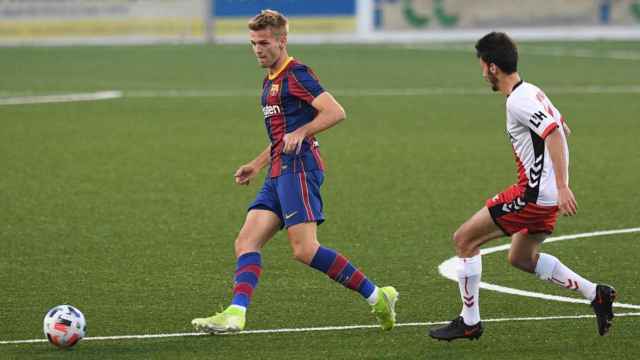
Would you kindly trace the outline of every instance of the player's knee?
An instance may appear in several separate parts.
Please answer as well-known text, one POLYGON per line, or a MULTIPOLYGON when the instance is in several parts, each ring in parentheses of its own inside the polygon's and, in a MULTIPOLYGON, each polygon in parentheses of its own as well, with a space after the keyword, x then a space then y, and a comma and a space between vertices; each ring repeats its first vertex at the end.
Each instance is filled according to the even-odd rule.
POLYGON ((299 245, 300 246, 292 246, 292 250, 294 259, 305 264, 307 264, 311 263, 311 261, 314 255, 310 250, 308 247, 303 246, 299 245))
POLYGON ((292 249, 292 254, 295 260, 299 261, 304 263, 305 253, 302 249, 295 247, 293 248, 292 249))
POLYGON ((248 238, 247 238, 240 235, 236 238, 235 243, 235 253, 236 257, 238 257, 246 253, 257 251, 259 250, 252 241, 248 238))
POLYGON ((523 257, 511 252, 509 252, 508 256, 508 260, 509 264, 516 268, 527 272, 531 272, 535 269, 535 265, 532 259, 525 257, 523 257))
POLYGON ((517 268, 518 267, 519 261, 518 257, 514 254, 510 252, 509 252, 507 257, 508 263, 512 266, 517 268))
POLYGON ((459 229, 458 230, 454 232, 452 239, 457 252, 460 254, 466 253, 470 251, 470 241, 471 239, 469 237, 465 236, 464 232, 459 229))
POLYGON ((290 243, 294 259, 301 262, 305 264, 310 264, 318 249, 319 245, 316 241, 306 241, 303 239, 294 238, 290 238, 290 243))

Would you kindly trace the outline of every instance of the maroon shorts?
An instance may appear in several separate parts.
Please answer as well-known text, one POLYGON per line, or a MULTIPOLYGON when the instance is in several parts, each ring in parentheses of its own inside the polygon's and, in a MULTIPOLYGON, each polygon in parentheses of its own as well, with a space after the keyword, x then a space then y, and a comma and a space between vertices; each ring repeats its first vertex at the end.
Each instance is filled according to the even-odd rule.
POLYGON ((486 205, 494 222, 506 235, 511 235, 525 230, 531 234, 542 233, 551 234, 555 226, 558 214, 558 206, 542 206, 525 200, 525 188, 517 185, 513 185, 508 188, 491 199, 486 201, 486 205))

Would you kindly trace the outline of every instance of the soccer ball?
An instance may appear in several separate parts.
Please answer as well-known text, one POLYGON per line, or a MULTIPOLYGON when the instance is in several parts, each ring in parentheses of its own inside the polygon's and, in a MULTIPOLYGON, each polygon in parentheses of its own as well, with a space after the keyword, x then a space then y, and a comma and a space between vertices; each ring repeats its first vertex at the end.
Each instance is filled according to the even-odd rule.
POLYGON ((50 342, 54 345, 61 348, 69 348, 73 346, 86 335, 86 321, 84 315, 76 308, 70 305, 60 305, 54 307, 47 312, 44 318, 44 333, 50 342))

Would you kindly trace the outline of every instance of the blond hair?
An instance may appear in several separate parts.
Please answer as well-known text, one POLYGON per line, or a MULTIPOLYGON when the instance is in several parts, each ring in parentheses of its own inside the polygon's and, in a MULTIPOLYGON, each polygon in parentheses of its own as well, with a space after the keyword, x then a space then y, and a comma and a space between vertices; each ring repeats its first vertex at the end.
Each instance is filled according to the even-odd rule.
POLYGON ((248 28, 253 31, 257 31, 266 29, 270 29, 276 38, 277 38, 284 34, 285 36, 288 32, 288 21, 286 17, 277 11, 269 9, 260 11, 262 12, 257 15, 250 20, 248 24, 248 28))

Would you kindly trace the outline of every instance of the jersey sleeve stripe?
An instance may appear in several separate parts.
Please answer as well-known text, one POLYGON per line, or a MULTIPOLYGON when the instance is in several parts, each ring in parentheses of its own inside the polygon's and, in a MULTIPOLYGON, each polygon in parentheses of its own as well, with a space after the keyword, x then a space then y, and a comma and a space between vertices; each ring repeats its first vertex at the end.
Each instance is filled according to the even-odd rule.
POLYGON ((289 88, 292 95, 300 98, 306 102, 311 103, 315 98, 311 92, 304 87, 300 82, 293 72, 289 73, 290 84, 289 88))
POLYGON ((546 139, 547 136, 557 128, 558 128, 558 124, 555 122, 554 122, 547 126, 547 127, 543 132, 541 136, 542 139, 546 139))

